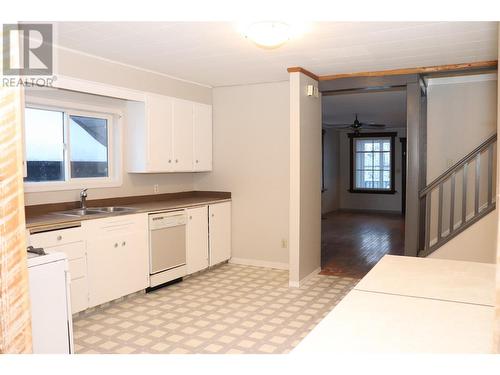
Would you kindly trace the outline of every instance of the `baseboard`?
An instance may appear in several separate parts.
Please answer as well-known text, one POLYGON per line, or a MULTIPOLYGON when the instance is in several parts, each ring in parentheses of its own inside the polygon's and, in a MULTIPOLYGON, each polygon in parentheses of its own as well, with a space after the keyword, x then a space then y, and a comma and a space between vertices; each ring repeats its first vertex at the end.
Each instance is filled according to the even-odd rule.
POLYGON ((321 267, 319 267, 313 271, 298 282, 290 281, 289 283, 289 287, 299 288, 302 284, 303 285, 309 280, 313 277, 319 274, 321 270, 321 267))
POLYGON ((254 266, 261 267, 277 269, 284 270, 288 270, 290 266, 286 263, 278 262, 273 262, 257 260, 253 259, 237 258, 232 257, 229 261, 229 263, 244 265, 254 266))

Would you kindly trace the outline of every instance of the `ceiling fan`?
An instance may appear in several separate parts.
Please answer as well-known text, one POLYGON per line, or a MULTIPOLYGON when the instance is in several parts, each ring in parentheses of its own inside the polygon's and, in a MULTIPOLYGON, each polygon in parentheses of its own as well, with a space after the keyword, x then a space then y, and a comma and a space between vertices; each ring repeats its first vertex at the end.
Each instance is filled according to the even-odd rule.
POLYGON ((352 129, 355 133, 359 133, 362 127, 381 128, 383 128, 387 125, 383 124, 369 123, 359 122, 357 114, 355 114, 355 120, 350 124, 324 124, 330 127, 332 127, 342 129, 348 129, 348 128, 352 129))

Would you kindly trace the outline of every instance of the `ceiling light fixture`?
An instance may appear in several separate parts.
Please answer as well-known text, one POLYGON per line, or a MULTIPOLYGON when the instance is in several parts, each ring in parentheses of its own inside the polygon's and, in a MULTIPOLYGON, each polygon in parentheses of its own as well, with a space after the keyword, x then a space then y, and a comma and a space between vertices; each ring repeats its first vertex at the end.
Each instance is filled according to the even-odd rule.
POLYGON ((288 24, 284 22, 270 21, 263 21, 259 22, 255 22, 247 25, 241 28, 241 31, 244 36, 254 42, 257 46, 268 49, 277 48, 286 43, 294 34, 293 28, 288 24))

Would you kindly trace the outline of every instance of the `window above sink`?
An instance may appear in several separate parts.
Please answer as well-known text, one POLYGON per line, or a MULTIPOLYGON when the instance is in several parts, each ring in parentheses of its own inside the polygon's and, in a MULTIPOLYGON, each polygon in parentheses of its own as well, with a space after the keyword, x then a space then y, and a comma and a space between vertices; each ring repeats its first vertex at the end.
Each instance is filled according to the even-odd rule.
POLYGON ((119 127, 119 118, 118 114, 87 110, 73 109, 69 107, 28 102, 25 107, 24 122, 25 170, 24 186, 26 192, 67 190, 80 189, 84 187, 113 187, 120 186, 122 182, 121 153, 121 141, 119 127))

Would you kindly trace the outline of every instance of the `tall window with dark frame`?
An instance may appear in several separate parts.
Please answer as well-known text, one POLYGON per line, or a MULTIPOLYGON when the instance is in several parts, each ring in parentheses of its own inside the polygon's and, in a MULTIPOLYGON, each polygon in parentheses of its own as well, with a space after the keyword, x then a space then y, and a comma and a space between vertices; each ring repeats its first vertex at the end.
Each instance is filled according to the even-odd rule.
POLYGON ((350 142, 350 170, 351 174, 350 183, 350 192, 355 193, 372 193, 391 194, 395 193, 394 169, 395 165, 395 138, 398 133, 392 132, 385 133, 367 133, 349 134, 350 142))

